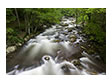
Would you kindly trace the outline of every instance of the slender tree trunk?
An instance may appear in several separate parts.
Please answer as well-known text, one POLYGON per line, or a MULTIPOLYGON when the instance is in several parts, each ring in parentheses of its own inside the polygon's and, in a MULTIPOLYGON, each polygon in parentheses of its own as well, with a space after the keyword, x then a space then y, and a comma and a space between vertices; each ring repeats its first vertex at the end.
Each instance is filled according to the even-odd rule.
POLYGON ((34 33, 36 33, 37 29, 37 25, 34 30, 34 33))
POLYGON ((20 29, 20 22, 17 10, 15 7, 15 11, 18 23, 20 29))
POLYGON ((30 36, 30 26, 28 29, 28 33, 30 36))
POLYGON ((25 22, 25 31, 27 34, 27 26, 28 28, 26 16, 24 16, 25 22))

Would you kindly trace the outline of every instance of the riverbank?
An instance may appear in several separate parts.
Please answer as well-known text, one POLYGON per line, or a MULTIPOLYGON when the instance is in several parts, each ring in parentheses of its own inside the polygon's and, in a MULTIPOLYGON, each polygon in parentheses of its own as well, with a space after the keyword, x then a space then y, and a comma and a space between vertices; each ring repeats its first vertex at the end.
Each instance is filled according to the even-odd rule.
POLYGON ((70 62, 71 62, 81 70, 79 71, 83 71, 83 69, 86 69, 86 74, 99 74, 103 72, 105 73, 105 65, 101 58, 101 57, 96 50, 95 45, 94 47, 93 43, 88 42, 88 38, 86 38, 86 34, 83 33, 81 25, 77 25, 76 27, 75 20, 76 19, 69 17, 71 18, 67 17, 69 18, 63 18, 60 24, 56 24, 51 27, 43 32, 34 37, 29 39, 22 47, 19 48, 17 52, 14 53, 16 54, 10 53, 14 56, 9 59, 10 55, 7 55, 7 72, 11 71, 12 69, 18 71, 19 71, 22 69, 27 70, 27 68, 32 67, 32 68, 36 65, 40 66, 41 57, 46 54, 53 56, 54 57, 59 55, 58 62, 63 62, 61 61, 66 60, 70 62), (13 67, 18 66, 16 69, 13 67), (92 68, 93 70, 89 69, 92 68), (22 51, 22 55, 21 53, 22 51), (73 61, 74 59, 74 63, 73 61), (19 70, 16 70, 17 69, 19 70))

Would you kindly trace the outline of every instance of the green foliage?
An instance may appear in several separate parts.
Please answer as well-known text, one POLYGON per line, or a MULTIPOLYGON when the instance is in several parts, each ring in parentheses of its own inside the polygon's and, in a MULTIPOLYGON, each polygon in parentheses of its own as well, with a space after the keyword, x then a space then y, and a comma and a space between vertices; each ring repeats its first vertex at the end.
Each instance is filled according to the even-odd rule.
POLYGON ((61 8, 60 10, 63 15, 63 16, 72 17, 75 15, 75 8, 61 8))
POLYGON ((23 43, 25 41, 19 37, 11 35, 9 35, 7 39, 7 43, 8 41, 10 46, 10 44, 13 45, 17 43, 23 43))
POLYGON ((24 41, 22 38, 18 37, 18 32, 14 31, 15 30, 11 28, 7 28, 6 32, 7 38, 7 43, 8 45, 12 45, 18 43, 23 43, 24 41))
POLYGON ((84 31, 88 36, 89 34, 89 39, 92 40, 96 41, 98 43, 102 43, 100 44, 105 43, 106 34, 105 36, 106 32, 105 34, 106 28, 106 9, 104 8, 83 8, 85 9, 81 8, 80 7, 78 14, 79 12, 80 16, 78 16, 78 23, 82 22, 86 23, 83 25, 86 27, 83 27, 84 31))
POLYGON ((21 23, 21 28, 17 28, 15 27, 19 27, 17 23, 15 22, 17 22, 17 18, 15 14, 16 14, 14 8, 7 8, 6 11, 7 15, 6 13, 7 20, 6 21, 7 27, 11 27, 7 25, 11 24, 14 27, 10 28, 7 28, 7 33, 12 34, 10 33, 14 33, 14 31, 18 29, 20 31, 25 31, 27 34, 29 29, 30 29, 30 33, 34 33, 35 32, 40 31, 40 29, 44 30, 43 25, 48 25, 48 27, 50 27, 49 25, 59 23, 62 16, 74 16, 76 19, 76 23, 78 23, 83 22, 83 26, 86 26, 84 27, 83 28, 85 33, 90 36, 89 38, 90 40, 94 40, 98 42, 99 43, 103 43, 105 41, 106 21, 106 9, 104 8, 59 8, 61 9, 57 8, 21 8, 15 9, 19 12, 18 13, 21 23), (15 23, 15 25, 12 24, 15 23))
POLYGON ((6 23, 10 23, 16 20, 16 17, 14 13, 13 15, 13 9, 8 9, 7 7, 6 12, 7 13, 6 16, 7 14, 6 19, 7 17, 6 23))
POLYGON ((87 15, 84 16, 84 21, 88 21, 88 19, 89 19, 87 15))
POLYGON ((76 17, 77 19, 77 23, 80 23, 81 22, 83 26, 83 30, 85 34, 86 32, 86 35, 88 35, 88 37, 89 41, 90 41, 94 42, 97 48, 97 50, 100 54, 106 64, 106 9, 104 8, 80 8, 78 9, 77 10, 77 14, 79 15, 75 15, 78 17, 76 17))
MULTIPOLYGON (((24 41, 22 37, 21 39, 21 36, 19 36, 21 32, 24 32, 28 35, 24 35, 26 36, 34 33, 41 32, 46 28, 42 27, 45 25, 47 26, 47 28, 54 24, 60 23, 60 21, 63 16, 70 17, 75 17, 76 21, 76 25, 77 24, 81 23, 83 27, 82 26, 84 33, 89 36, 88 37, 89 41, 93 41, 97 44, 96 45, 102 46, 102 47, 100 51, 101 53, 101 50, 106 50, 105 48, 106 40, 106 9, 104 8, 15 8, 17 9, 11 8, 7 8, 6 11, 6 19, 7 31, 6 30, 7 37, 7 43, 9 43, 14 44, 18 42, 22 42, 24 41), (18 17, 17 15, 18 13, 18 17)), ((103 53, 102 56, 105 56, 103 53)))
POLYGON ((26 32, 26 34, 30 34, 40 32, 44 30, 43 25, 47 25, 47 27, 50 27, 50 25, 60 23, 60 21, 63 15, 61 12, 61 9, 55 8, 15 8, 17 9, 11 8, 7 8, 6 11, 6 18, 7 32, 6 30, 7 37, 7 41, 10 43, 14 43, 19 42, 22 40, 20 39, 22 38, 18 37, 21 33, 22 32, 26 32), (18 14, 18 18, 17 16, 18 14))
POLYGON ((7 28, 6 32, 7 34, 11 34, 15 31, 11 28, 7 28))

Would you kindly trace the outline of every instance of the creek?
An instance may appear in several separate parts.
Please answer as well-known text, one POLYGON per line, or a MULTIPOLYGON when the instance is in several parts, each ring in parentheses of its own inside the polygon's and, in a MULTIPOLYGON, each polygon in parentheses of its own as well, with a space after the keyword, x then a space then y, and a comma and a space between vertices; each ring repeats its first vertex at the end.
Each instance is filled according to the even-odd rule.
MULTIPOLYGON (((13 59, 10 60, 7 64, 7 74, 14 75, 20 74, 25 71, 29 71, 36 68, 41 68, 41 69, 37 69, 37 74, 44 74, 47 75, 52 74, 56 74, 73 75, 102 75, 106 74, 105 71, 105 66, 102 62, 100 57, 98 54, 94 54, 92 55, 87 53, 87 48, 84 47, 88 47, 89 49, 89 45, 87 43, 87 38, 86 38, 84 33, 82 33, 82 29, 81 25, 77 25, 76 27, 75 18, 69 17, 67 18, 63 17, 60 23, 61 24, 56 24, 51 27, 47 29, 42 33, 41 33, 33 38, 32 38, 24 45, 21 48, 15 55, 13 59), (45 61, 42 60, 43 56, 46 56, 44 55, 49 55, 51 60, 51 64, 48 69, 49 61, 47 66, 46 64, 45 66, 45 61), (62 64, 66 59, 66 63, 62 66, 62 64), (43 70, 42 69, 43 66, 45 67, 45 71, 43 70), (58 72, 59 69, 60 70, 63 72, 61 73, 58 72), (70 67, 73 65, 75 68, 70 67), (63 67, 57 67, 57 65, 63 67), (46 74, 46 70, 49 71, 46 74), (40 73, 41 70, 43 71, 40 73), (68 65, 66 64, 69 63, 68 65), (50 67, 53 66, 55 67, 50 67), (49 72, 50 71, 52 72, 49 72)), ((32 74, 31 72, 30 74, 32 74)))

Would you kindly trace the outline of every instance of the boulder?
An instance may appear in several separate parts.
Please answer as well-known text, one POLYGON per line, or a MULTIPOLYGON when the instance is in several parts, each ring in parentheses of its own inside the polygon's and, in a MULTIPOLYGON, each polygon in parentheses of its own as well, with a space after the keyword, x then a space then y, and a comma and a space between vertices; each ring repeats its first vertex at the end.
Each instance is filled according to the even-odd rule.
POLYGON ((27 41, 29 39, 25 38, 24 37, 24 41, 27 41))
POLYGON ((47 25, 43 25, 44 28, 47 28, 47 25))
POLYGON ((11 46, 7 48, 6 51, 7 54, 15 51, 17 48, 16 46, 11 46))
POLYGON ((76 38, 76 36, 74 35, 70 35, 69 38, 76 38))
POLYGON ((73 28, 69 28, 68 31, 68 32, 72 32, 73 28))
POLYGON ((71 42, 75 42, 77 40, 75 38, 71 38, 70 41, 71 42))
POLYGON ((64 35, 68 35, 68 32, 63 32, 64 35))
POLYGON ((28 36, 27 35, 24 39, 24 41, 28 41, 30 37, 28 36))
POLYGON ((77 22, 73 21, 70 23, 74 24, 77 22))
POLYGON ((69 38, 70 38, 70 42, 75 42, 77 38, 75 35, 70 35, 69 38))
POLYGON ((56 39, 51 42, 60 42, 60 40, 56 39))
POLYGON ((99 73, 95 72, 91 72, 91 75, 97 75, 99 73))
POLYGON ((68 26, 70 24, 64 23, 59 24, 62 26, 68 26))
POLYGON ((17 43, 16 46, 22 46, 22 44, 21 43, 17 43))
POLYGON ((77 59, 75 59, 71 61, 75 66, 80 65, 80 61, 77 59))

